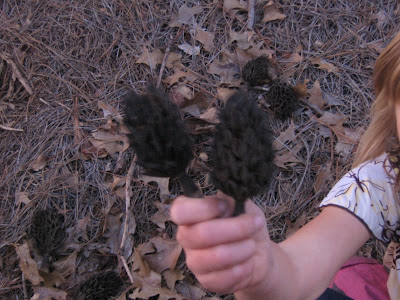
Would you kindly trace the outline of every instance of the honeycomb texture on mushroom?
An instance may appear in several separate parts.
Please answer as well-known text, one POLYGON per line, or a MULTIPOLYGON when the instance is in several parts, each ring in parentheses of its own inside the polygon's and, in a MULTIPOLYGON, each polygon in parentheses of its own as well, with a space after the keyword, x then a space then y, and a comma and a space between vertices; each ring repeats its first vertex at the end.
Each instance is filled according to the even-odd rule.
POLYGON ((294 91, 288 84, 284 83, 275 83, 268 92, 267 97, 267 102, 270 106, 269 107, 276 117, 283 121, 291 117, 293 113, 299 106, 298 100, 296 95, 294 91))
POLYGON ((107 300, 112 298, 110 297, 116 297, 120 293, 124 283, 120 277, 116 272, 112 271, 108 271, 93 276, 79 287, 77 299, 80 300, 107 300))
POLYGON ((262 86, 266 81, 271 79, 269 72, 270 67, 270 63, 269 59, 265 56, 261 56, 247 62, 242 70, 242 76, 243 80, 247 82, 251 86, 262 86))
POLYGON ((274 172, 274 167, 273 163, 274 153, 272 146, 272 135, 268 124, 264 112, 259 109, 254 101, 247 98, 247 96, 241 93, 237 93, 228 99, 224 109, 221 110, 219 115, 220 123, 216 126, 213 144, 213 151, 212 156, 214 167, 211 175, 214 184, 219 190, 232 197, 236 200, 236 204, 234 216, 244 212, 243 206, 246 199, 256 195, 267 189, 274 172))

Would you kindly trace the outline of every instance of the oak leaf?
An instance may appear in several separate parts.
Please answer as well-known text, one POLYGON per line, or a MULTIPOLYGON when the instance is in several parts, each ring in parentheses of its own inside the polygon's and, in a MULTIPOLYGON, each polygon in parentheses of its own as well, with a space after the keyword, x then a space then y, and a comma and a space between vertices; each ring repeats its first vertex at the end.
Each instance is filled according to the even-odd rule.
POLYGON ((276 5, 273 1, 269 1, 266 5, 264 11, 264 16, 262 20, 263 23, 265 23, 276 20, 281 20, 286 18, 286 15, 280 12, 276 5))
POLYGON ((19 264, 20 268, 24 275, 26 279, 30 281, 33 285, 39 285, 42 281, 43 283, 43 278, 40 276, 38 266, 36 262, 32 259, 30 255, 30 251, 27 243, 25 242, 21 245, 16 245, 14 246, 18 257, 19 259, 19 264))
POLYGON ((201 28, 198 28, 194 37, 194 38, 202 44, 205 51, 211 52, 214 47, 214 37, 215 37, 214 33, 210 32, 207 31, 201 28))
POLYGON ((178 14, 173 16, 170 21, 169 24, 170 27, 180 27, 184 24, 192 24, 193 22, 193 17, 197 14, 201 13, 203 11, 203 7, 197 6, 189 7, 185 4, 179 8, 178 14))

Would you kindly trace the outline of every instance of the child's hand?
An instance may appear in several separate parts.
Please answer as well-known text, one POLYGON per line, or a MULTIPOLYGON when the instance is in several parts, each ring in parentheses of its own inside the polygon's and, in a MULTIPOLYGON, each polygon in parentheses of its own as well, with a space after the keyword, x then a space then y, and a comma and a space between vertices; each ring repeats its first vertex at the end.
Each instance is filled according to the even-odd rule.
POLYGON ((172 220, 178 225, 177 239, 184 249, 186 254, 186 262, 201 284, 210 291, 221 293, 230 293, 259 285, 265 280, 272 261, 269 249, 271 244, 267 230, 265 218, 261 210, 251 201, 246 201, 246 213, 234 218, 225 218, 233 212, 233 199, 223 194, 217 194, 216 196, 206 197, 199 199, 190 198, 183 196, 178 197, 174 202, 171 209, 172 220))

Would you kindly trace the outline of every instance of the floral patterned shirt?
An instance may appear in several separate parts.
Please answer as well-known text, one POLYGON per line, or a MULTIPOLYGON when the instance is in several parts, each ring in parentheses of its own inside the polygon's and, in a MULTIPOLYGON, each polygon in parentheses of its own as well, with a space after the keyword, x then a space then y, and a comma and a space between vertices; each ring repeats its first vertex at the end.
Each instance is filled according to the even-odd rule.
POLYGON ((389 246, 384 258, 384 265, 390 269, 389 279, 387 285, 391 299, 400 299, 400 207, 398 193, 395 188, 395 180, 398 173, 400 164, 397 157, 384 154, 376 158, 366 162, 353 169, 338 181, 319 206, 322 208, 331 205, 344 208, 357 217, 368 229, 376 238, 389 246))

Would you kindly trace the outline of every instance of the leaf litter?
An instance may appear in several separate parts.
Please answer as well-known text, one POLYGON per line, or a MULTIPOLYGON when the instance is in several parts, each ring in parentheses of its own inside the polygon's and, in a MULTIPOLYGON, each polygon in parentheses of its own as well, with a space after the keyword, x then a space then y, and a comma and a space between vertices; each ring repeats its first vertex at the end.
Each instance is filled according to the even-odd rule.
MULTIPOLYGON (((177 0, 172 2, 152 1, 148 3, 91 3, 91 10, 74 10, 70 4, 45 1, 40 4, 13 1, 2 4, 0 60, 0 145, 2 154, 0 180, 1 197, 0 260, 6 276, 0 275, 1 298, 70 299, 78 286, 94 275, 114 269, 125 283, 125 289, 117 299, 233 299, 232 295, 215 295, 206 291, 192 278, 183 262, 182 250, 175 240, 176 227, 169 219, 170 200, 180 192, 176 181, 163 178, 142 176, 140 168, 133 163, 132 173, 127 174, 135 154, 126 139, 127 129, 122 122, 120 98, 129 88, 143 94, 148 82, 156 82, 159 75, 167 93, 180 109, 185 124, 190 128, 195 144, 195 159, 187 169, 208 195, 216 191, 207 178, 211 169, 210 144, 219 109, 234 92, 247 88, 241 74, 246 63, 260 56, 267 56, 274 68, 273 81, 279 79, 296 88, 300 106, 286 121, 278 120, 268 109, 267 94, 272 84, 265 80, 247 91, 263 110, 274 132, 277 172, 269 190, 255 200, 268 215, 272 240, 279 242, 316 214, 315 207, 332 185, 349 167, 360 137, 365 129, 368 110, 373 98, 371 82, 372 68, 377 56, 399 28, 398 4, 393 0, 369 4, 367 13, 364 1, 353 3, 304 1, 300 4, 287 4, 280 1, 257 1, 253 29, 247 27, 250 9, 246 0, 225 0, 221 3, 201 1, 196 4, 177 0), (67 239, 55 253, 52 270, 40 270, 41 259, 24 232, 37 209, 54 208, 65 217, 67 239), (67 12, 68 19, 58 14, 59 10, 67 12), (336 24, 328 23, 334 17, 336 24), (317 28, 311 24, 323 24, 317 28), (127 200, 131 205, 127 211, 127 200)), ((372 241, 366 246, 365 255, 381 259, 383 251, 372 241)), ((76 8, 88 5, 77 1, 76 8)))

